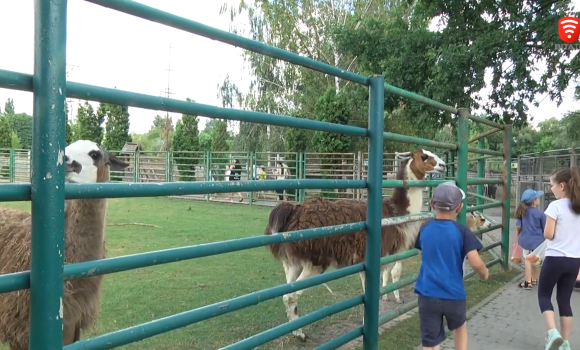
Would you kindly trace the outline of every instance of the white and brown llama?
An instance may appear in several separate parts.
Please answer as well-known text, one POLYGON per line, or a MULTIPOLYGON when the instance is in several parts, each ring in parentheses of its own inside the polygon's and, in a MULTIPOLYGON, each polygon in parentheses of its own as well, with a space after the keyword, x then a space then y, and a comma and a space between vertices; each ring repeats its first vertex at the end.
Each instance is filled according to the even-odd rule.
MULTIPOLYGON (((329 267, 340 268, 364 262, 366 254, 366 230, 349 233, 267 246, 276 259, 281 261, 285 271, 287 284, 323 273, 329 267)), ((270 214, 265 234, 268 235, 291 231, 365 221, 367 217, 367 203, 362 201, 345 200, 331 201, 314 198, 300 204, 282 203, 275 207, 270 214)), ((443 173, 446 165, 437 155, 422 149, 413 152, 399 153, 403 161, 397 174, 397 180, 412 180, 423 179, 427 173, 443 173)), ((381 242, 381 255, 385 256, 405 251, 413 247, 421 221, 382 227, 381 242)), ((422 206, 422 189, 418 187, 408 188, 394 188, 391 198, 383 199, 382 214, 383 218, 394 217, 420 213, 422 206)), ((282 296, 289 321, 298 318, 297 301, 303 290, 282 296)), ((301 328, 292 333, 302 340, 307 339, 301 328)), ((383 276, 388 275, 391 267, 383 267, 383 276)), ((364 290, 364 272, 360 274, 364 290)), ((382 285, 387 285, 384 279, 382 285)))
MULTIPOLYGON (((69 264, 105 258, 105 227, 107 200, 103 199, 83 199, 67 200, 65 206, 65 263, 69 264)), ((102 275, 87 278, 71 280, 64 283, 64 293, 61 307, 63 314, 63 346, 79 341, 81 330, 94 325, 98 315, 100 302, 102 275)), ((0 207, 0 274, 13 273, 30 269, 31 230, 31 214, 24 211, 0 207)), ((130 164, 121 161, 98 147, 93 141, 79 140, 65 147, 65 181, 71 183, 80 183, 109 182, 110 170, 122 170, 130 164)), ((29 317, 30 295, 29 290, 0 294, 0 342, 9 345, 11 350, 21 350, 28 349, 29 337, 29 317)))

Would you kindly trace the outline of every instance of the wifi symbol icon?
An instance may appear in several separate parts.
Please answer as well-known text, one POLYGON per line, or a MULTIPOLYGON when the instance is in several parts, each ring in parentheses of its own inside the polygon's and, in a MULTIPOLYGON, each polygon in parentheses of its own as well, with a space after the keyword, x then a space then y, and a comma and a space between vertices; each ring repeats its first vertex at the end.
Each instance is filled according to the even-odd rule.
POLYGON ((579 39, 580 35, 580 19, 573 17, 564 17, 559 20, 559 24, 558 28, 559 36, 564 43, 572 43, 579 39))

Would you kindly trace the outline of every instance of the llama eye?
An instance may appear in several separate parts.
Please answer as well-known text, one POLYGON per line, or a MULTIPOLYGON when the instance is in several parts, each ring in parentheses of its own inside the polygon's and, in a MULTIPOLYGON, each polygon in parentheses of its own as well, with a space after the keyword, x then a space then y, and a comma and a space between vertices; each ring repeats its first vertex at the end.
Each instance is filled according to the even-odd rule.
POLYGON ((90 157, 94 159, 95 159, 99 158, 100 154, 99 152, 95 151, 91 151, 89 154, 90 157))
POLYGON ((425 154, 422 154, 421 157, 422 160, 425 161, 429 158, 429 156, 425 154))

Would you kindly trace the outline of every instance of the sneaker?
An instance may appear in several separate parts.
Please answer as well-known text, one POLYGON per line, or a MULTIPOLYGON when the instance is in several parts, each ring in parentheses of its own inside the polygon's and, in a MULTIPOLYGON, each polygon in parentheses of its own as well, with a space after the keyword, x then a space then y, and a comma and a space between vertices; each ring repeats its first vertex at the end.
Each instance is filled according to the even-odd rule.
POLYGON ((570 350, 570 345, 568 340, 564 340, 564 341, 561 346, 560 346, 558 350, 570 350))
POLYGON ((559 348, 563 343, 564 341, 557 329, 553 329, 549 331, 548 332, 548 336, 546 339, 546 343, 545 350, 559 350, 559 348))

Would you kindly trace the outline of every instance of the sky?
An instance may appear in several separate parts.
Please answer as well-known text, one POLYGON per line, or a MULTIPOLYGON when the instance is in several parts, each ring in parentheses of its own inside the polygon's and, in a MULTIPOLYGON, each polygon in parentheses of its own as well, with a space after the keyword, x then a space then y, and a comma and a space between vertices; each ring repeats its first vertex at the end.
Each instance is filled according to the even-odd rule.
MULTIPOLYGON (((217 95, 217 88, 227 75, 243 89, 249 82, 250 76, 245 72, 241 49, 222 43, 109 9, 81 0, 68 0, 67 60, 68 80, 83 83, 158 96, 165 95, 169 84, 172 98, 183 100, 188 97, 200 103, 221 106, 221 101, 217 95), (169 77, 167 69, 170 63, 171 69, 169 77)), ((0 57, 0 69, 32 74, 34 54, 34 23, 33 0, 0 0, 0 30, 4 52, 0 57)), ((142 3, 220 29, 229 31, 230 15, 219 15, 219 8, 225 3, 237 5, 240 0, 174 0, 168 1, 138 0, 142 3)), ((551 117, 560 118, 564 113, 577 108, 578 102, 573 100, 573 90, 571 86, 565 93, 564 102, 558 107, 546 97, 538 107, 530 106, 529 113, 535 124, 551 117)), ((129 107, 130 119, 130 132, 144 133, 149 130, 156 114, 165 115, 165 112, 129 107)), ((7 98, 13 98, 16 112, 25 112, 32 115, 32 93, 0 88, 0 105, 2 109, 7 98)), ((69 99, 72 103, 72 115, 76 114, 78 100, 69 99)), ((180 118, 180 114, 169 113, 175 123, 180 118)), ((207 118, 200 117, 201 130, 207 118)), ((580 7, 580 0, 575 0, 576 7, 580 7)))

